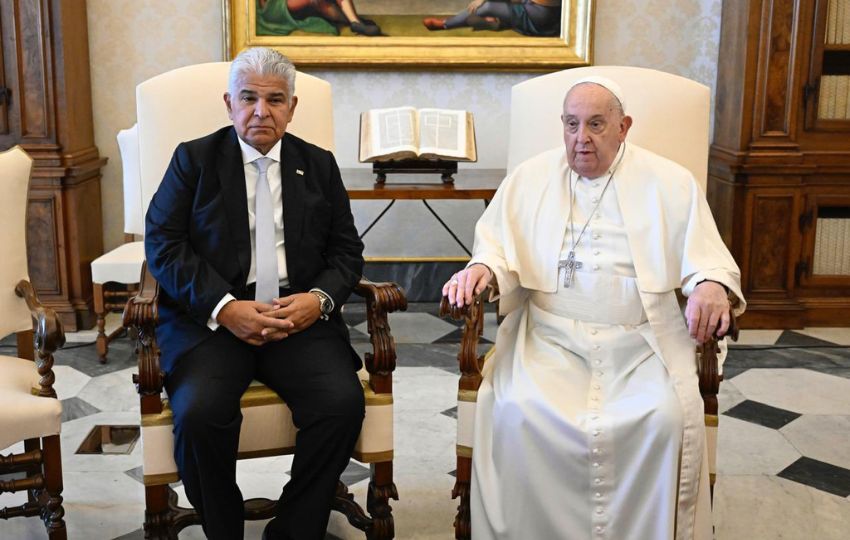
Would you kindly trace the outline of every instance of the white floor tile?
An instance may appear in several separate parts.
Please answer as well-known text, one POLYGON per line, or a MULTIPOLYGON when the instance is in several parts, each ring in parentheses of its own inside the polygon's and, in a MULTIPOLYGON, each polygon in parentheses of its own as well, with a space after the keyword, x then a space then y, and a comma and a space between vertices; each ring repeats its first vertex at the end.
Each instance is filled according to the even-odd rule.
POLYGON ((835 376, 804 369, 751 369, 734 378, 734 384, 747 399, 803 414, 843 415, 850 411, 850 379, 835 376))
POLYGON ((813 327, 800 330, 796 332, 806 335, 841 345, 850 345, 850 328, 834 328, 824 327, 822 328, 813 327))
POLYGON ((850 416, 803 415, 780 429, 781 433, 805 456, 850 470, 850 416))
POLYGON ((784 330, 739 330, 739 339, 731 343, 738 345, 774 345, 784 330))
POLYGON ((775 475, 801 457, 800 453, 776 430, 727 416, 721 416, 719 426, 717 465, 718 474, 729 475, 756 474, 766 474, 775 475))

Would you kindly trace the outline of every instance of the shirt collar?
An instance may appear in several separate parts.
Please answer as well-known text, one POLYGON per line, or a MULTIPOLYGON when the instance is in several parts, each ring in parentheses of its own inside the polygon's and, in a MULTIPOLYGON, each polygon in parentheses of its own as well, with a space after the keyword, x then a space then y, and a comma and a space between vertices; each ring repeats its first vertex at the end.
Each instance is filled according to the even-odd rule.
POLYGON ((237 137, 240 147, 244 166, 262 157, 267 157, 278 163, 280 162, 282 139, 277 141, 267 154, 263 155, 261 152, 244 141, 239 137, 237 137))

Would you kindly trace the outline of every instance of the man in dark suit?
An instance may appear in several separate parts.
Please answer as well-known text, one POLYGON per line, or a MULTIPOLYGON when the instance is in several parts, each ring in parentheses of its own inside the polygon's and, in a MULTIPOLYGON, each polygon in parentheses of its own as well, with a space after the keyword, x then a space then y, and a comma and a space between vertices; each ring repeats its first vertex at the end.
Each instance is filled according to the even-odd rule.
POLYGON ((336 484, 349 459, 360 430, 365 404, 356 372, 361 361, 352 349, 339 309, 361 276, 363 247, 353 223, 349 201, 332 154, 285 132, 298 103, 294 93, 295 69, 289 60, 273 50, 260 48, 245 50, 233 61, 224 100, 233 125, 178 147, 147 212, 145 245, 148 268, 161 286, 157 334, 166 386, 174 416, 175 458, 188 498, 201 515, 208 538, 243 538, 243 499, 236 482, 236 460, 241 418, 239 400, 253 378, 260 380, 287 401, 299 430, 290 480, 283 489, 276 516, 267 526, 263 537, 294 539, 324 538, 336 484))

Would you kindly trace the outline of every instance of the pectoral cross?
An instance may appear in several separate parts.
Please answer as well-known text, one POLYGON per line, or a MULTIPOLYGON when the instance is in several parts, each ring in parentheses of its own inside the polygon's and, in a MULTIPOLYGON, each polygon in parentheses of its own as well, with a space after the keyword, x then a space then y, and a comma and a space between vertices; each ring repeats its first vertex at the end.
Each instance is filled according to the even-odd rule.
POLYGON ((582 267, 582 262, 576 260, 575 256, 575 252, 571 250, 568 254, 567 259, 558 261, 558 266, 559 272, 562 268, 565 270, 564 275, 564 287, 569 289, 573 278, 575 270, 582 267))

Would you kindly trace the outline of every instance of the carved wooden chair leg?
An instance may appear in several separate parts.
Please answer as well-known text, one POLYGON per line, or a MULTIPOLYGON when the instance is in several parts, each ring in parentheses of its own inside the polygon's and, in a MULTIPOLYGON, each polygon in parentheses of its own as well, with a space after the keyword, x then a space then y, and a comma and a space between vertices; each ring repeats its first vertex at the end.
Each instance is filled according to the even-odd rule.
POLYGON ((97 335, 96 340, 96 349, 100 363, 107 363, 108 343, 108 338, 105 332, 105 318, 106 314, 104 292, 104 284, 94 283, 93 288, 94 309, 96 316, 97 335))
POLYGON ((63 499, 62 495, 63 487, 60 447, 60 435, 53 435, 43 438, 44 473, 45 477, 45 494, 47 502, 42 514, 42 518, 47 528, 50 540, 65 540, 67 536, 66 527, 64 519, 64 509, 62 505, 63 499))
POLYGON ((456 515, 454 523, 455 531, 455 538, 458 540, 469 540, 471 536, 470 509, 470 498, 471 466, 472 460, 468 457, 458 456, 457 461, 456 480, 454 488, 452 492, 452 499, 459 498, 458 511, 456 515))
POLYGON ((176 533, 170 536, 169 532, 173 524, 172 516, 169 510, 168 498, 169 494, 168 485, 162 485, 145 486, 145 495, 146 503, 144 529, 146 539, 166 540, 172 538, 177 538, 176 533))
POLYGON ((367 496, 367 509, 373 521, 373 526, 367 533, 367 539, 372 540, 388 540, 394 538, 394 519, 392 515, 392 508, 389 503, 390 498, 398 500, 397 489, 393 481, 393 465, 391 461, 372 464, 372 477, 369 484, 367 496))

